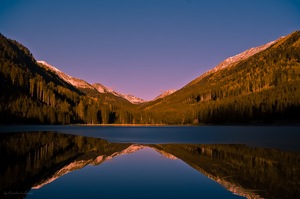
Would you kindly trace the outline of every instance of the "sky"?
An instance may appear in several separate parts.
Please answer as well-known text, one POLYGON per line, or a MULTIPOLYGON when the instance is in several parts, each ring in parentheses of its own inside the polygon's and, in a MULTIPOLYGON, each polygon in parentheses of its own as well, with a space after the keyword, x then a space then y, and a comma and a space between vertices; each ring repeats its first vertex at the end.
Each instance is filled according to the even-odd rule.
POLYGON ((97 82, 122 93, 131 94, 150 101, 164 91, 171 89, 179 89, 225 59, 252 47, 259 46, 300 29, 300 0, 294 0, 136 0, 0 0, 0 33, 9 38, 16 40, 29 48, 36 60, 43 60, 72 76, 83 79, 92 84, 97 82))

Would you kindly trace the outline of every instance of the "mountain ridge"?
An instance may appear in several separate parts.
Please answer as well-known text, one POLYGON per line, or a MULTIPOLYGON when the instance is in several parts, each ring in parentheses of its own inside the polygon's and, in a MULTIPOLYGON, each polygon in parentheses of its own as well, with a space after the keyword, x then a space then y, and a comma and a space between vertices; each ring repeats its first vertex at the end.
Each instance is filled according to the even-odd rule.
MULTIPOLYGON (((78 88, 80 88, 96 90, 100 93, 111 93, 117 97, 121 97, 127 100, 133 104, 139 104, 147 102, 146 100, 142 99, 131 94, 124 94, 116 91, 107 87, 100 83, 95 83, 91 84, 86 81, 85 80, 73 77, 61 71, 61 70, 50 64, 45 61, 38 60, 37 63, 46 69, 48 69, 55 73, 65 81, 74 86, 78 88)), ((154 101, 161 98, 165 97, 175 92, 177 90, 175 89, 169 89, 171 90, 164 91, 159 95, 153 99, 148 101, 154 101)))
POLYGON ((90 84, 84 80, 77 78, 71 76, 63 72, 57 68, 51 65, 45 61, 37 61, 37 63, 45 67, 45 68, 49 69, 55 73, 65 81, 74 86, 78 88, 90 89, 98 91, 100 93, 111 93, 116 96, 119 97, 121 97, 125 99, 134 104, 137 104, 145 102, 146 101, 142 99, 134 96, 130 94, 123 94, 113 90, 114 89, 109 89, 101 84, 102 83, 98 83, 90 84))
POLYGON ((169 92, 167 96, 143 103, 139 103, 141 99, 137 99, 133 96, 118 93, 98 83, 92 85, 83 80, 75 78, 63 73, 58 69, 44 62, 37 62, 28 49, 18 42, 6 38, 0 34, 0 87, 2 91, 0 98, 0 118, 3 123, 12 122, 64 124, 76 123, 99 124, 181 124, 224 123, 232 122, 240 123, 256 121, 262 122, 271 121, 300 121, 300 54, 300 31, 297 31, 261 46, 249 49, 226 59, 208 72, 203 74, 175 92, 169 92))
POLYGON ((94 89, 91 85, 84 80, 73 77, 63 72, 57 68, 51 65, 45 61, 37 61, 37 63, 46 69, 48 69, 55 73, 65 81, 70 84, 76 87, 81 88, 87 88, 94 89))
POLYGON ((245 60, 250 57, 260 52, 265 50, 271 46, 272 45, 278 42, 284 38, 286 37, 284 36, 282 36, 277 39, 266 44, 260 45, 261 46, 252 47, 243 51, 242 52, 227 58, 222 61, 214 67, 193 80, 187 85, 192 84, 199 82, 202 78, 203 78, 206 76, 216 72, 225 68, 233 66, 233 65, 245 60))
POLYGON ((167 96, 172 94, 178 90, 176 89, 172 89, 164 91, 162 93, 153 99, 153 101, 157 100, 158 99, 163 98, 167 96))
POLYGON ((300 41, 300 31, 296 31, 285 37, 281 37, 274 42, 270 42, 255 49, 249 49, 237 55, 237 58, 243 58, 222 68, 222 62, 205 74, 201 75, 174 93, 164 98, 163 100, 159 99, 153 102, 147 103, 141 106, 141 110, 151 112, 160 112, 160 117, 159 121, 163 123, 181 124, 188 123, 197 124, 202 122, 207 123, 226 122, 230 121, 234 123, 257 121, 258 120, 271 121, 292 120, 297 121, 299 110, 300 97, 297 92, 300 78, 300 59, 299 55, 300 41), (253 54, 250 56, 244 56, 248 54, 253 54), (297 109, 293 110, 292 106, 297 109))

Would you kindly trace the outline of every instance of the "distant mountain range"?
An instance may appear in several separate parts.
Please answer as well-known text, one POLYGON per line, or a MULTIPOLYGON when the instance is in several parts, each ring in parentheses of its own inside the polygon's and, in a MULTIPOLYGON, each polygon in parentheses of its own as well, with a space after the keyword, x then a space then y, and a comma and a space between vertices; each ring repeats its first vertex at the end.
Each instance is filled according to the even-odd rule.
MULTIPOLYGON (((127 100, 133 104, 138 104, 145 103, 146 101, 133 95, 129 94, 123 94, 113 90, 106 87, 100 83, 89 84, 89 83, 84 80, 76 78, 64 73, 57 68, 51 65, 44 61, 37 61, 38 64, 43 67, 47 70, 50 70, 56 74, 65 81, 77 88, 80 89, 90 89, 98 91, 100 93, 110 93, 118 97, 121 97, 127 100)), ((166 96, 171 94, 177 90, 174 89, 165 91, 154 99, 154 100, 165 97, 166 96)))
POLYGON ((151 101, 145 101, 132 95, 122 94, 106 87, 99 83, 91 84, 85 81, 66 74, 44 61, 36 61, 28 49, 20 43, 0 35, 0 85, 1 91, 0 100, 0 118, 2 123, 38 123, 67 124, 71 123, 108 124, 116 123, 121 124, 189 124, 216 123, 299 122, 300 116, 300 30, 261 46, 252 48, 226 59, 212 69, 201 75, 179 90, 166 91, 151 101))

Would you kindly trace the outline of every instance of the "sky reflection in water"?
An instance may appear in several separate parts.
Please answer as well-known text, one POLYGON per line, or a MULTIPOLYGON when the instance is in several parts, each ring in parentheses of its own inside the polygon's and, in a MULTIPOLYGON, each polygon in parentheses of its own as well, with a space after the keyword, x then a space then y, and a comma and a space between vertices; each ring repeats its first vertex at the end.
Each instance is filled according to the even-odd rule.
POLYGON ((100 198, 190 198, 241 198, 228 191, 220 185, 194 169, 179 159, 170 159, 163 156, 152 148, 147 147, 131 154, 127 154, 116 157, 97 166, 87 166, 80 170, 74 171, 46 185, 39 189, 34 189, 29 192, 28 198, 82 198, 86 197, 91 198, 96 196, 100 198))
POLYGON ((299 127, 280 126, 260 127, 220 127, 125 127, 47 126, 28 126, 21 131, 22 127, 9 127, 0 128, 0 155, 2 159, 0 170, 0 192, 4 198, 69 198, 90 198, 94 197, 111 198, 239 198, 234 193, 243 196, 259 198, 300 198, 300 172, 299 127))

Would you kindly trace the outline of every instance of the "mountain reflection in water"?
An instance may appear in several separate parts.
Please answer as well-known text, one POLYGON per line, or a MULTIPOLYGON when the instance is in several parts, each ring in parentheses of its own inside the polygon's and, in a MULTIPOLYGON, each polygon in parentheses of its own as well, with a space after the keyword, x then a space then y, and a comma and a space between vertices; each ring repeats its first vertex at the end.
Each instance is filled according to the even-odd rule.
POLYGON ((300 156, 298 152, 285 151, 268 148, 255 148, 244 145, 214 144, 148 144, 112 143, 102 139, 79 136, 75 135, 54 133, 50 132, 25 132, 23 133, 9 133, 0 135, 0 153, 2 159, 0 169, 0 188, 1 198, 23 198, 27 196, 30 198, 30 189, 38 189, 52 182, 70 172, 83 168, 88 165, 99 165, 118 156, 125 154, 130 154, 145 148, 154 150, 166 157, 170 159, 179 159, 224 187, 228 190, 238 195, 248 198, 300 198, 300 156))

